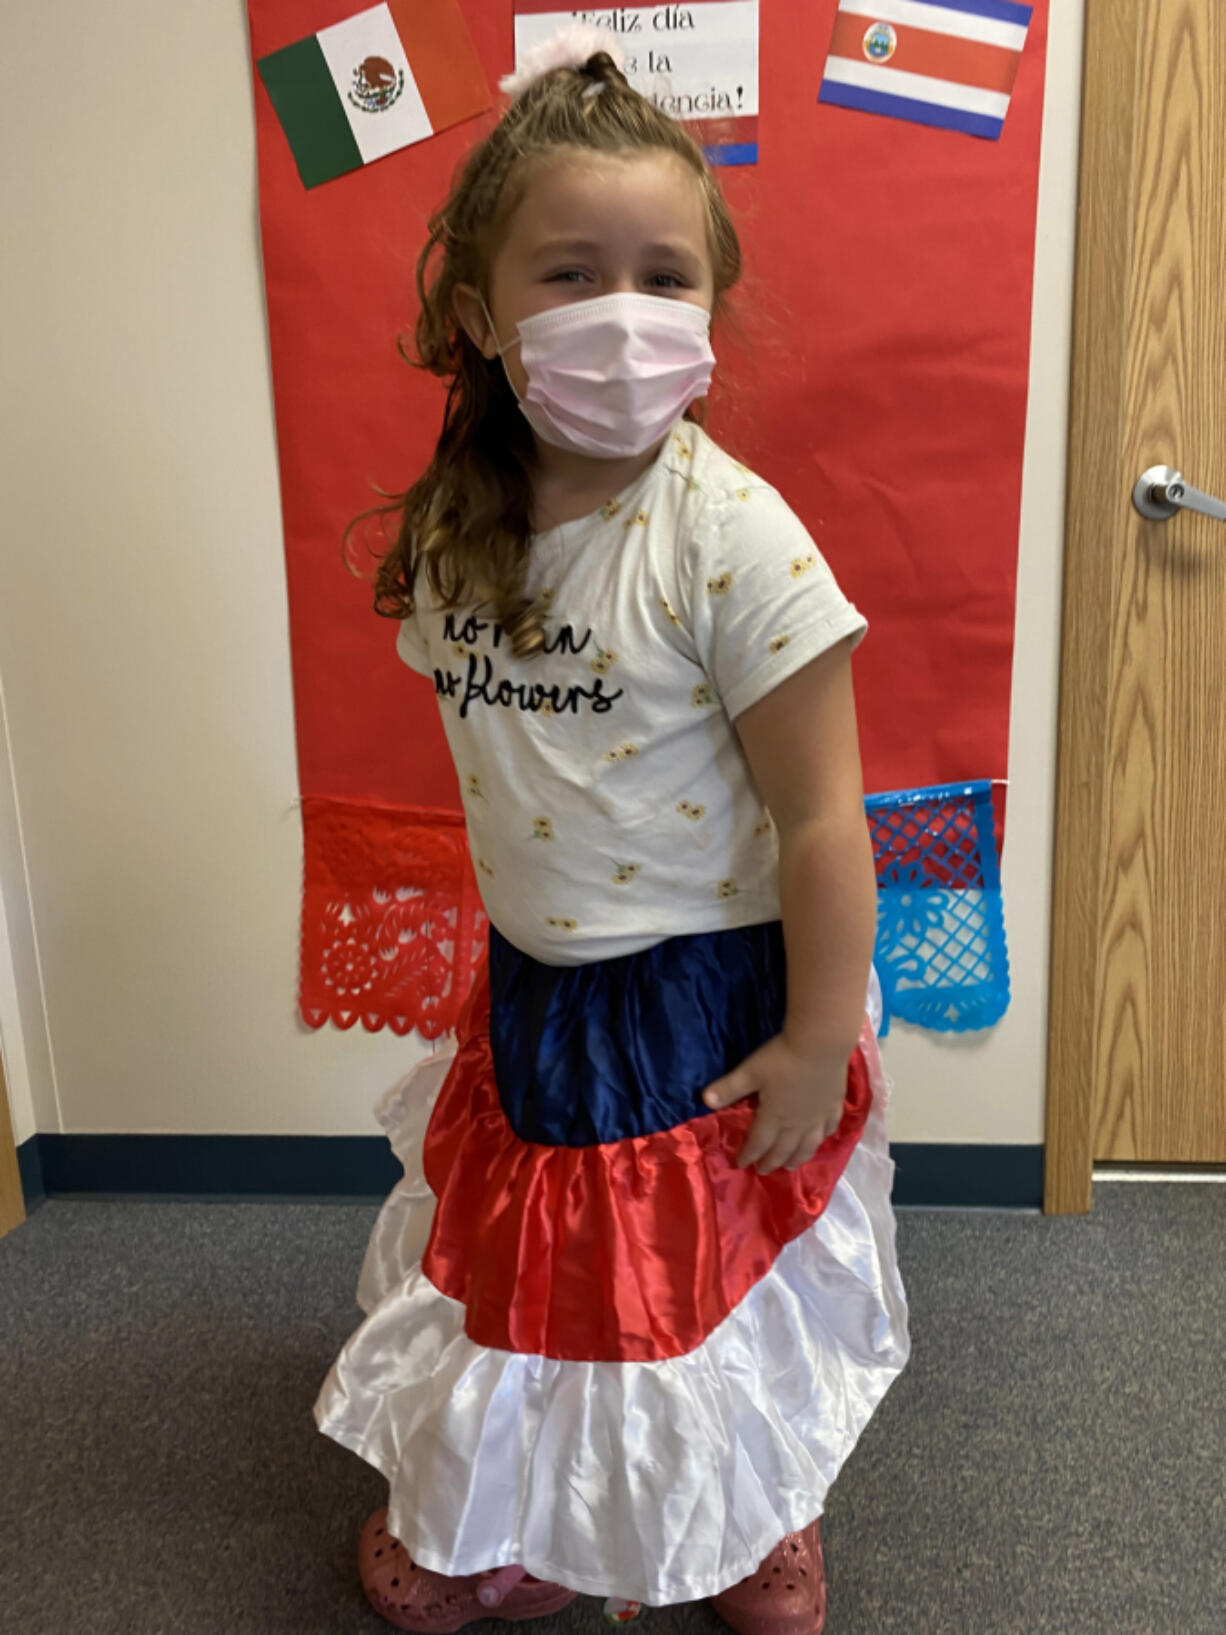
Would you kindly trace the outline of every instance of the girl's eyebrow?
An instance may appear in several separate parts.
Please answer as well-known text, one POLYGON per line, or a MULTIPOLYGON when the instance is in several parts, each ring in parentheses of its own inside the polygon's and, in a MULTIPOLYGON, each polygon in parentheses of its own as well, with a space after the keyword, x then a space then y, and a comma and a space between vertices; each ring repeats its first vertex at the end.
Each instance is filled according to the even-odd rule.
POLYGON ((698 264, 701 258, 689 247, 680 242, 672 241, 647 244, 644 248, 645 254, 652 258, 679 260, 698 264))
MULTIPOLYGON (((562 254, 599 255, 610 247, 605 243, 594 240, 552 238, 543 240, 536 245, 533 252, 535 256, 544 257, 562 254)), ((665 259, 682 260, 696 265, 700 259, 693 250, 678 242, 656 242, 642 246, 644 255, 651 259, 665 259)))
POLYGON ((534 248, 534 253, 541 256, 571 253, 579 254, 588 253, 597 253, 605 247, 594 240, 569 239, 565 238, 550 238, 540 241, 534 248))

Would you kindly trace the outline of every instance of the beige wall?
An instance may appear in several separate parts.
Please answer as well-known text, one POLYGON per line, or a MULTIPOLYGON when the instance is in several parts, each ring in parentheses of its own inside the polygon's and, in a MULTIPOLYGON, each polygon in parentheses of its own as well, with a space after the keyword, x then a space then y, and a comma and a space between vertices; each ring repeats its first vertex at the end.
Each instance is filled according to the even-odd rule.
MULTIPOLYGON (((7 534, 0 562, 0 676, 8 743, 0 726, 0 1019, 19 1142, 35 1131, 371 1133, 372 1099, 423 1050, 416 1040, 304 1030, 294 1011, 300 854, 282 550, 259 256, 250 73, 241 0, 166 7, 151 0, 49 0, 11 13, 1 74, 11 132, 0 195, 7 390, 0 429, 7 534), (73 63, 71 96, 49 95, 43 63, 73 63)), ((1054 706, 1081 0, 1054 0, 1019 597, 1006 899, 1016 997, 1004 1024, 983 1040, 944 1041, 898 1027, 887 1052, 898 1085, 892 1128, 897 1140, 1033 1142, 1041 1138, 1054 706)))

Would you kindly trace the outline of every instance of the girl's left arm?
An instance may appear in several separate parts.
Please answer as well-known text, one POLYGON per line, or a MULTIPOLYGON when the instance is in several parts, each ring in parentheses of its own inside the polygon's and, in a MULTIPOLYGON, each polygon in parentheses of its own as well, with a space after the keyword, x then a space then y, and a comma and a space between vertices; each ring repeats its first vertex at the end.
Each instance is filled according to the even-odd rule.
POLYGON ((708 1106, 723 1107, 757 1092, 760 1107, 739 1159, 741 1167, 756 1163, 761 1174, 805 1163, 839 1123, 846 1092, 848 1062, 863 1024, 876 921, 876 878, 865 812, 848 638, 806 665, 741 714, 734 723, 757 784, 778 828, 780 841, 780 892, 787 961, 787 1007, 783 1031, 704 1093, 708 1106))

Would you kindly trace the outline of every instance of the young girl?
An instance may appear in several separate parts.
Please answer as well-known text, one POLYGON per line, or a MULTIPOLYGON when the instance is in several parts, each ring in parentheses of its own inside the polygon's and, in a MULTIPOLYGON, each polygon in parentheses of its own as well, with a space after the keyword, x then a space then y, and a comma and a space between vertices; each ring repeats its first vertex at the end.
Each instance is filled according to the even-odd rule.
POLYGON ((516 1619, 559 1610, 579 1592, 659 1605, 705 1598, 743 1635, 819 1635, 826 1605, 817 1522, 830 1484, 908 1354, 906 1307, 895 1259, 883 1074, 867 1009, 876 885, 863 804, 849 655, 867 627, 779 494, 720 450, 696 420, 714 363, 707 332, 740 270, 738 238, 699 147, 622 77, 611 40, 570 31, 551 60, 519 75, 510 111, 472 155, 432 227, 419 267, 419 361, 451 384, 432 464, 400 502, 400 538, 378 571, 378 608, 400 617, 399 654, 434 684, 463 793, 472 855, 491 922, 489 957, 450 1049, 427 1061, 379 1109, 406 1172, 374 1228, 358 1295, 367 1318, 343 1349, 316 1404, 319 1428, 375 1465, 390 1482, 389 1506, 369 1518, 358 1549, 370 1601, 397 1628, 445 1633, 485 1615, 516 1619))

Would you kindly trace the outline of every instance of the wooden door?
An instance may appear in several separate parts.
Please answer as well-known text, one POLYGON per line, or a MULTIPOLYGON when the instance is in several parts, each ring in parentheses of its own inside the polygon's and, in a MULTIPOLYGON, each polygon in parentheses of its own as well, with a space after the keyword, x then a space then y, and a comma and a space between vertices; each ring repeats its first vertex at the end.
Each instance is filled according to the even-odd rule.
POLYGON ((1094 1160, 1226 1165, 1226 529, 1226 524, 1183 511, 1168 522, 1143 521, 1130 502, 1134 482, 1151 465, 1175 466, 1194 486, 1226 499, 1226 4, 1221 0, 1087 0, 1056 822, 1045 1207, 1056 1213, 1088 1210, 1094 1160))

